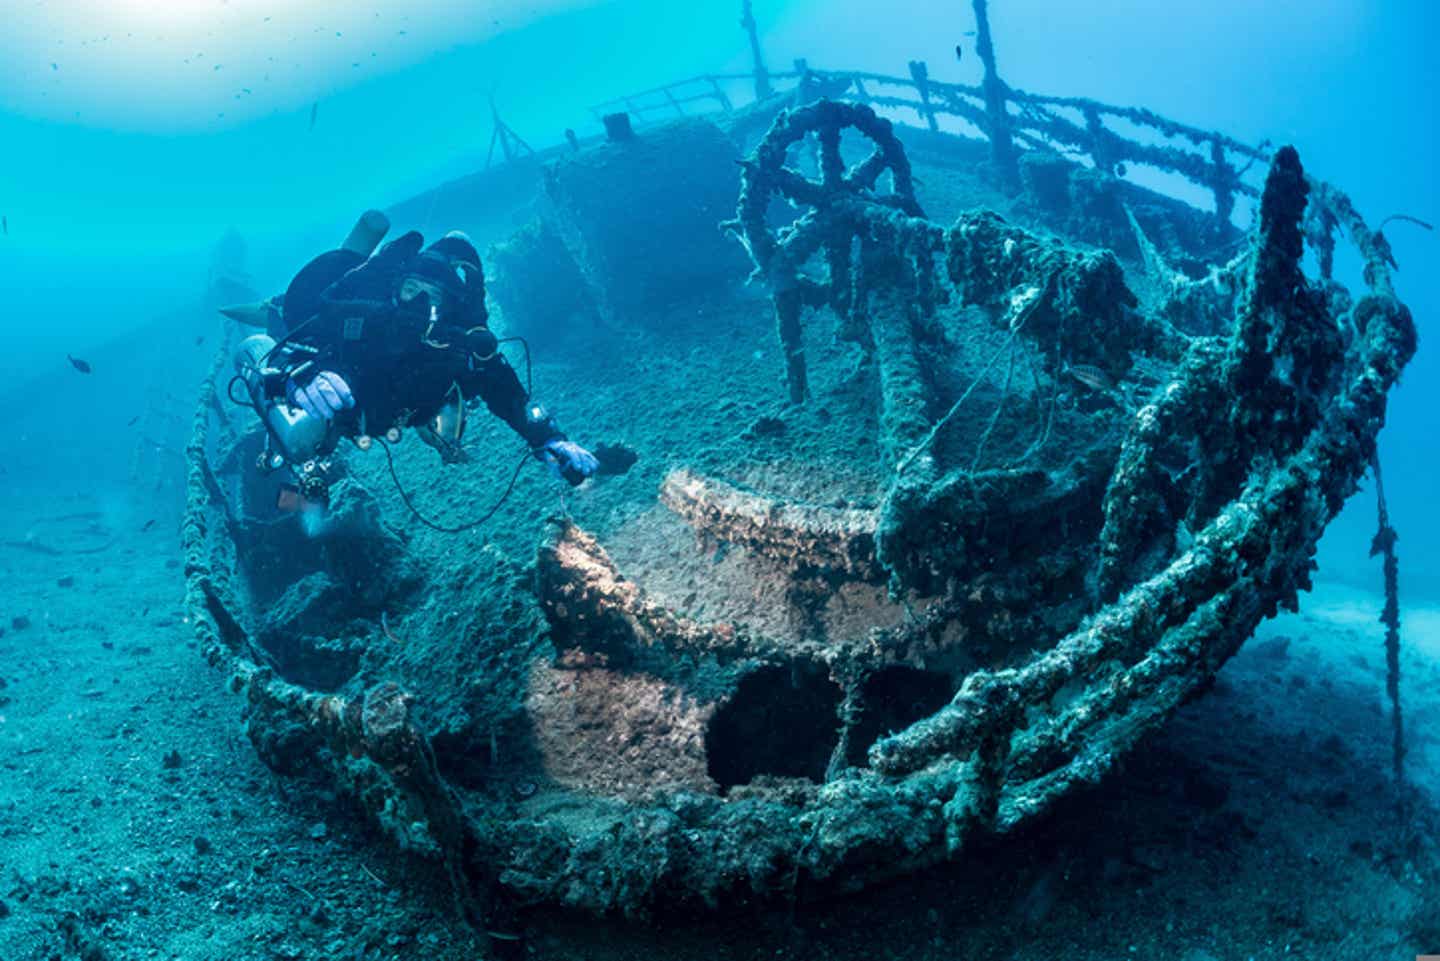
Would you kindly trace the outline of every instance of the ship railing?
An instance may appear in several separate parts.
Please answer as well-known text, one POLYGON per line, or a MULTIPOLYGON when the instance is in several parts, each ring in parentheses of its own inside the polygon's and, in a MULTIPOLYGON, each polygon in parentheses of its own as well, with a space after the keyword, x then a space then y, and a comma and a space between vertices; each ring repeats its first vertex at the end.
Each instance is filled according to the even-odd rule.
MULTIPOLYGON (((803 103, 822 95, 869 105, 902 123, 935 131, 995 140, 998 118, 1003 137, 1018 151, 1045 151, 1121 177, 1133 177, 1131 168, 1148 168, 1182 178, 1199 191, 1194 201, 1209 195, 1216 216, 1231 221, 1237 197, 1257 197, 1268 144, 1253 146, 1219 132, 1180 123, 1143 108, 1109 104, 1087 98, 1040 95, 1004 85, 1005 117, 992 118, 981 87, 935 80, 923 61, 910 61, 908 77, 869 72, 814 69, 801 59, 792 70, 767 74, 775 92, 770 101, 803 103)), ((682 117, 728 113, 755 103, 753 73, 703 74, 591 106, 594 116, 626 112, 637 128, 682 117)))

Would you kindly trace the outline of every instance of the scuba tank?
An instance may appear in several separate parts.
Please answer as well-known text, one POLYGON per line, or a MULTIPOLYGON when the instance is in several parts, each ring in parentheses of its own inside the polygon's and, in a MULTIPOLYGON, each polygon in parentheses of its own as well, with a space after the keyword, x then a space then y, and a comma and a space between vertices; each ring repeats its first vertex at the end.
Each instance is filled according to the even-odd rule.
POLYGON ((276 469, 288 463, 298 473, 306 473, 306 467, 328 453, 331 448, 331 424, 285 402, 283 396, 285 373, 265 365, 276 347, 276 339, 264 334, 256 334, 245 339, 238 347, 235 359, 236 372, 245 386, 252 406, 266 428, 270 443, 265 468, 276 469))

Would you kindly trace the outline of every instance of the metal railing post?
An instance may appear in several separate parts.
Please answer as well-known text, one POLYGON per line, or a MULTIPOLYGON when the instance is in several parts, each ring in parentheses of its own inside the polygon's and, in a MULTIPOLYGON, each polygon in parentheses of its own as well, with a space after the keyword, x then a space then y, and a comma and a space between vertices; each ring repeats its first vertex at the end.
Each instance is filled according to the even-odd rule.
POLYGON ((935 111, 931 103, 928 67, 924 61, 912 60, 908 64, 911 77, 914 81, 923 105, 921 112, 927 122, 929 129, 933 132, 939 132, 938 124, 935 111))
POLYGON ((768 71, 764 64, 756 22, 753 15, 752 0, 743 0, 741 25, 747 32, 752 55, 756 100, 763 100, 773 93, 768 71))
POLYGON ((1236 180, 1234 170, 1226 160, 1224 144, 1218 137, 1211 140, 1211 159, 1215 167, 1214 180, 1211 186, 1215 196, 1216 214, 1222 224, 1230 225, 1235 203, 1234 184, 1236 180))
POLYGON ((995 55, 988 20, 988 0, 972 0, 977 23, 977 52, 985 68, 982 86, 990 129, 992 161, 1000 178, 1008 187, 1019 188, 1018 162, 1015 147, 1012 139, 1007 104, 1009 88, 998 76, 995 63, 995 55))
POLYGON ((733 108, 732 102, 717 78, 711 75, 708 79, 713 90, 714 95, 719 102, 724 112, 731 112, 733 108))

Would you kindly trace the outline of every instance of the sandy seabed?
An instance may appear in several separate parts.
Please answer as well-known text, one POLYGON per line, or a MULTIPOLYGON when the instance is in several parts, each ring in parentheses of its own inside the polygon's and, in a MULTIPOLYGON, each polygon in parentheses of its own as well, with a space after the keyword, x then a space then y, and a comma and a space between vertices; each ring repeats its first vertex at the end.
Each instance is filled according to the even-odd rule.
MULTIPOLYGON (((1378 594, 1324 582, 1295 613, 1268 622, 1220 675, 1212 691, 1188 706, 1098 787, 1066 801, 1054 814, 951 865, 838 901, 768 906, 742 916, 609 923, 545 910, 525 916, 525 941, 494 945, 511 956, 564 959, 1099 959, 1141 957, 1204 961, 1296 957, 1374 959, 1440 952, 1440 850, 1436 843, 1440 750, 1440 604, 1404 608, 1404 690, 1410 749, 1407 792, 1393 787, 1378 594)), ((339 798, 302 791, 263 768, 242 732, 242 703, 199 658, 181 608, 183 581, 173 521, 118 523, 94 519, 49 532, 9 521, 0 546, 0 853, 0 959, 454 959, 478 957, 482 945, 450 915, 449 899, 430 868, 395 856, 339 798)))

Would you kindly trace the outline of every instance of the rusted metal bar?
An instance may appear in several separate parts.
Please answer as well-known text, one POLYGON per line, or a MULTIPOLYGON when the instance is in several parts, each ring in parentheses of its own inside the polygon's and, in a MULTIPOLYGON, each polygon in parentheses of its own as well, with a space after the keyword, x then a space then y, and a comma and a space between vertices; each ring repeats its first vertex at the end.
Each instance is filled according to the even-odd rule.
POLYGON ((935 110, 932 105, 930 96, 928 68, 924 61, 915 60, 909 62, 909 69, 920 98, 921 104, 919 111, 926 121, 930 130, 935 133, 939 131, 935 110))
POLYGON ((751 0, 743 0, 742 28, 746 31, 749 41, 754 69, 753 77, 755 86, 755 95, 757 100, 762 100, 773 94, 773 88, 768 71, 765 67, 751 0))
POLYGON ((1223 224, 1229 224, 1234 211, 1235 197, 1234 189, 1236 178, 1234 170, 1225 158, 1225 147, 1219 138, 1211 138, 1211 159, 1214 166, 1214 179, 1211 184, 1215 199, 1216 215, 1223 224))
POLYGON ((712 654, 724 660, 761 655, 777 646, 738 625, 726 623, 702 623, 680 615, 652 599, 632 581, 622 575, 596 538, 567 521, 556 524, 537 556, 537 591, 558 649, 577 648, 605 658, 611 665, 623 665, 648 649, 661 649, 673 653, 712 654))
POLYGON ((794 569, 871 580, 881 575, 874 555, 875 512, 866 510, 801 505, 743 491, 719 480, 704 478, 682 469, 667 475, 660 489, 660 502, 683 519, 701 535, 724 542, 742 544, 750 551, 794 569))
POLYGON ((1009 187, 1018 188, 1019 182, 1018 157, 1010 134, 1010 120, 1007 106, 1008 86, 1001 80, 996 69, 995 55, 988 20, 988 0, 972 0, 977 22, 977 50, 985 69, 983 89, 989 126, 992 160, 998 176, 1009 187))
MULTIPOLYGON (((839 78, 858 79, 878 83, 906 87, 914 86, 914 81, 910 78, 865 71, 835 71, 811 68, 809 72, 821 79, 835 79, 839 78)), ((928 83, 933 91, 941 91, 960 92, 978 99, 984 98, 982 88, 930 79, 928 83)), ((784 76, 778 74, 774 77, 784 76)))
POLYGON ((1138 125, 1152 128, 1169 137, 1184 137, 1198 146, 1213 141, 1218 141, 1227 149, 1253 159, 1267 159, 1266 151, 1216 132, 1203 130, 1173 121, 1145 108, 1125 107, 1102 103, 1087 98, 1041 95, 1018 89, 1006 87, 1009 97, 1015 102, 1046 107, 1064 107, 1084 111, 1092 109, 1103 115, 1122 118, 1138 125))
POLYGON ((1119 160, 1112 142, 1114 137, 1105 127, 1098 111, 1087 108, 1084 112, 1088 133, 1090 138, 1089 153, 1097 169, 1107 173, 1115 173, 1119 160))
MULTIPOLYGON (((1212 189, 1215 179, 1214 165, 1208 157, 1174 146, 1137 143, 1103 130, 1106 155, 1112 164, 1121 161, 1142 163, 1180 174, 1198 185, 1212 189)), ((1090 131, 1063 117, 1044 109, 1028 109, 1011 133, 1028 131, 1051 143, 1088 154, 1093 153, 1095 140, 1090 131)), ((1258 188, 1235 180, 1231 181, 1231 189, 1237 194, 1259 196, 1258 188)))
MULTIPOLYGON (((681 105, 717 99, 713 93, 707 92, 688 96, 675 98, 675 102, 681 105)), ((732 109, 732 105, 728 97, 721 96, 722 108, 728 111, 732 109)))
POLYGON ((675 111, 678 116, 685 116, 685 112, 679 101, 675 97, 670 87, 666 88, 664 92, 668 102, 675 111))
POLYGON ((712 76, 708 78, 715 97, 721 105, 724 112, 731 112, 733 109, 733 104, 716 77, 712 76))

